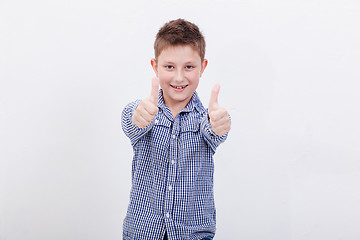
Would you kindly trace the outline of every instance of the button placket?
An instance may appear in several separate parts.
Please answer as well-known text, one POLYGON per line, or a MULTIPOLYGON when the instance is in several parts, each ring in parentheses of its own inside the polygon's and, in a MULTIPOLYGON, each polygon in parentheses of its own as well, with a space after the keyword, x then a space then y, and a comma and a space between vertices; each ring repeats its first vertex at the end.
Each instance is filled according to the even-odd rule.
POLYGON ((165 202, 164 206, 165 220, 170 220, 170 214, 172 210, 173 206, 172 207, 174 195, 174 184, 176 177, 176 167, 175 162, 177 161, 178 151, 178 140, 177 136, 179 131, 179 119, 175 119, 172 130, 170 133, 170 146, 169 151, 170 163, 168 167, 167 186, 167 190, 165 193, 165 202))

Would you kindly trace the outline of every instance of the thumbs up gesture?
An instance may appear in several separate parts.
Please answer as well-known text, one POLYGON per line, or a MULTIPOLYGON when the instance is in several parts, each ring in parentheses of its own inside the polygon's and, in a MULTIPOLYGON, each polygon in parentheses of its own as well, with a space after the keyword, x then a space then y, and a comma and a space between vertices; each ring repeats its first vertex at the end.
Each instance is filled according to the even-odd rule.
POLYGON ((153 76, 152 83, 152 87, 151 94, 149 97, 142 101, 140 103, 137 107, 133 115, 132 121, 140 128, 143 128, 147 126, 151 123, 158 111, 158 105, 157 107, 158 101, 159 86, 159 82, 158 78, 154 77, 153 76))
POLYGON ((217 84, 213 87, 209 103, 208 112, 209 117, 211 126, 212 126, 214 132, 219 136, 223 136, 229 132, 230 128, 230 119, 227 110, 218 105, 218 97, 220 89, 220 86, 221 85, 217 84))

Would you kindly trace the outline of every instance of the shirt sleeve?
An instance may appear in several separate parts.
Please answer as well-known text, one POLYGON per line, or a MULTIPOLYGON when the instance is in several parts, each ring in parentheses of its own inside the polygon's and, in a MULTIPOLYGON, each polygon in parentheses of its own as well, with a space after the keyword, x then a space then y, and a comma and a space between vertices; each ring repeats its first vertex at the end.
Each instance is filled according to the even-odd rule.
POLYGON ((138 105, 140 104, 141 100, 137 100, 134 102, 132 102, 127 105, 122 112, 121 120, 122 128, 126 136, 130 139, 132 146, 133 146, 154 126, 154 121, 153 121, 147 126, 143 128, 139 128, 132 120, 133 115, 138 105))
POLYGON ((210 146, 214 153, 215 153, 217 147, 226 140, 229 133, 229 132, 222 136, 217 135, 213 130, 208 117, 207 110, 206 112, 201 118, 200 126, 200 130, 202 133, 205 140, 209 146, 210 146))

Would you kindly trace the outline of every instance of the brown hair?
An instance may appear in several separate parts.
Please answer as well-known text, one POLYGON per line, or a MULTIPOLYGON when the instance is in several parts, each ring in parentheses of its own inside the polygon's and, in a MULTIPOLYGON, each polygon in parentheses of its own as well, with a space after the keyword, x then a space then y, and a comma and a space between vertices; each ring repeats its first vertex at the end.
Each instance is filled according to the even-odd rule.
POLYGON ((177 19, 166 23, 163 27, 161 27, 156 36, 154 44, 155 55, 155 59, 159 58, 158 57, 164 49, 170 46, 183 45, 189 45, 193 47, 199 54, 201 58, 201 61, 203 61, 205 56, 205 41, 204 37, 196 25, 183 19, 177 19))

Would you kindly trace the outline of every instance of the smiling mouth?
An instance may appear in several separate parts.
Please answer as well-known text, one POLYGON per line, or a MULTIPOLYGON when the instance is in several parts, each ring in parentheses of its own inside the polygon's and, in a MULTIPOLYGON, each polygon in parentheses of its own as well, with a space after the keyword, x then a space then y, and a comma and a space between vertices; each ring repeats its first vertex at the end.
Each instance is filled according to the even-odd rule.
POLYGON ((172 85, 170 86, 176 89, 183 89, 187 87, 189 85, 177 86, 172 85))

